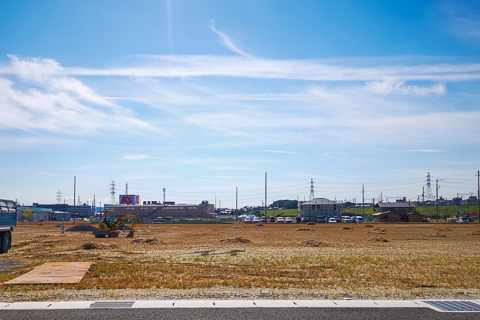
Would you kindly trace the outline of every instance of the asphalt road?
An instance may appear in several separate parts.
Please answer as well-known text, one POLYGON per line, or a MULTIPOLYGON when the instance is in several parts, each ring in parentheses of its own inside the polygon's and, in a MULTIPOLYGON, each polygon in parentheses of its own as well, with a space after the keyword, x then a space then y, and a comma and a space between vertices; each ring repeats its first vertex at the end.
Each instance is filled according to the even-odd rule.
POLYGON ((0 310, 0 320, 19 319, 44 320, 63 319, 75 320, 86 319, 101 319, 106 320, 117 319, 121 320, 130 319, 160 319, 164 320, 175 319, 233 319, 237 320, 250 319, 258 320, 265 319, 327 319, 331 320, 342 319, 368 320, 403 319, 413 320, 456 319, 479 319, 480 313, 445 313, 426 308, 224 308, 220 309, 210 308, 204 308, 166 309, 157 308, 153 309, 95 309, 41 310, 0 310))

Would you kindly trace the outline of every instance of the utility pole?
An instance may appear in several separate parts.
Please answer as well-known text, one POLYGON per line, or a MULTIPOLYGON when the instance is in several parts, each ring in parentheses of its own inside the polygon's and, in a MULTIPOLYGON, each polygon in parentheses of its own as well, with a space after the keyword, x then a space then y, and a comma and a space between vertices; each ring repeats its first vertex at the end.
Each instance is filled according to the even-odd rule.
POLYGON ((439 217, 439 210, 438 195, 438 191, 439 187, 438 182, 440 180, 436 179, 436 209, 437 219, 436 219, 438 223, 439 217))
POLYGON ((362 183, 362 216, 364 216, 364 202, 365 204, 364 195, 364 186, 362 183))
POLYGON ((267 217, 267 172, 265 172, 265 217, 267 217))
POLYGON ((438 190, 440 187, 439 182, 444 180, 446 179, 436 179, 436 198, 437 214, 437 223, 439 220, 439 203, 438 194, 438 190))
POLYGON ((75 203, 76 193, 76 176, 74 176, 74 200, 73 198, 74 202, 74 209, 73 207, 74 211, 73 209, 74 217, 74 225, 76 222, 76 207, 75 203))
POLYGON ((477 181, 478 185, 477 194, 478 210, 478 214, 479 222, 480 224, 480 170, 478 170, 477 173, 477 181))
POLYGON ((423 210, 423 218, 421 219, 425 219, 425 191, 423 186, 422 188, 422 194, 423 210))

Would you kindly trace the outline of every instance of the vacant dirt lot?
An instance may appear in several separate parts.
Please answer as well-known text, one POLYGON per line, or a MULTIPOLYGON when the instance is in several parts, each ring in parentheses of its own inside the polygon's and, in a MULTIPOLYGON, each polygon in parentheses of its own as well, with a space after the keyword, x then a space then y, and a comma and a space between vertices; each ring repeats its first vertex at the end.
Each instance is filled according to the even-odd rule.
POLYGON ((480 224, 319 224, 315 225, 295 224, 266 224, 262 226, 239 224, 198 224, 138 225, 134 239, 125 238, 128 231, 117 238, 96 239, 88 230, 89 224, 67 224, 65 229, 76 228, 61 235, 59 223, 32 223, 19 225, 15 231, 12 251, 0 257, 0 283, 4 282, 30 271, 33 267, 46 262, 69 261, 85 261, 94 262, 89 272, 78 285, 2 285, 1 301, 89 299, 164 299, 209 298, 218 299, 297 298, 301 299, 350 298, 359 299, 480 298, 480 224))

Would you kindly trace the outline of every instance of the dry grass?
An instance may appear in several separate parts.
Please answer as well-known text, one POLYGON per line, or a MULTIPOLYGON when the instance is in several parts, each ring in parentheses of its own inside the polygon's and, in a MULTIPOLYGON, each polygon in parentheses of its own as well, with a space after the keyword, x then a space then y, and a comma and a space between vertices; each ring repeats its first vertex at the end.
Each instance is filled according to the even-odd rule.
POLYGON ((0 282, 5 282, 31 270, 35 266, 46 262, 67 261, 89 261, 94 263, 89 272, 78 285, 2 285, 3 290, 13 292, 25 290, 36 291, 47 289, 83 289, 160 288, 183 289, 216 287, 235 288, 296 289, 332 289, 368 292, 393 289, 401 291, 426 288, 442 291, 457 289, 471 289, 478 293, 480 286, 480 245, 479 240, 480 224, 449 225, 447 229, 441 224, 375 224, 376 229, 366 229, 364 225, 351 224, 346 231, 342 225, 326 224, 309 225, 308 229, 316 232, 300 232, 299 225, 293 224, 277 225, 265 224, 262 229, 252 225, 139 225, 134 239, 127 239, 125 233, 116 238, 94 238, 90 232, 66 232, 63 236, 55 223, 20 224, 15 231, 12 251, 0 258, 20 260, 24 264, 6 272, 0 272, 0 282))

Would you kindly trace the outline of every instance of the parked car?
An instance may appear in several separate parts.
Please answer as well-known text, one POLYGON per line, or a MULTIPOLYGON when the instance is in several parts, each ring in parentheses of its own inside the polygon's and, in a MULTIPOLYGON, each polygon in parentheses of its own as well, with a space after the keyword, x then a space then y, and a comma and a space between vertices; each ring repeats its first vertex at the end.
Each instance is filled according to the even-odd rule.
POLYGON ((363 223, 364 221, 362 216, 358 216, 355 218, 355 222, 358 223, 363 223))
POLYGON ((278 217, 277 219, 277 223, 284 223, 284 218, 282 217, 278 217))
POLYGON ((331 217, 330 219, 329 217, 328 223, 337 223, 337 222, 336 218, 331 217))
POLYGON ((264 216, 262 216, 261 221, 263 223, 267 223, 267 218, 264 216))
POLYGON ((292 217, 286 217, 285 219, 285 223, 293 223, 292 217))
POLYGON ((270 224, 271 223, 275 223, 275 217, 271 216, 269 219, 270 224))
POLYGON ((252 221, 254 223, 260 223, 260 219, 258 217, 254 217, 252 221))
POLYGON ((469 223, 469 217, 459 217, 456 222, 459 223, 469 223))
POLYGON ((249 217, 247 217, 244 219, 244 223, 251 223, 252 221, 253 220, 249 217))
POLYGON ((307 217, 302 217, 301 220, 302 223, 306 223, 309 222, 309 218, 307 217))
POLYGON ((343 216, 342 218, 342 222, 345 223, 352 223, 352 218, 349 216, 343 216))

